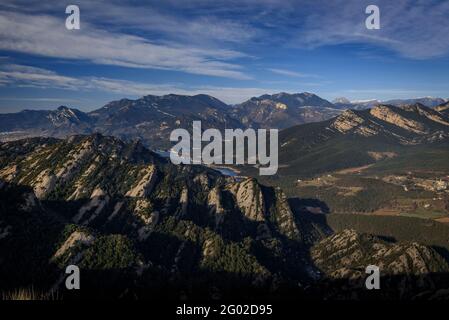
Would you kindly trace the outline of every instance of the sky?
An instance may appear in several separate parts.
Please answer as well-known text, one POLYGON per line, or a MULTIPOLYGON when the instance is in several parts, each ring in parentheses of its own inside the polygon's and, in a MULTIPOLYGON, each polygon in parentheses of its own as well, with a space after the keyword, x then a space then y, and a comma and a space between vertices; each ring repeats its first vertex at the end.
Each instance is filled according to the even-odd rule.
POLYGON ((287 92, 311 92, 331 101, 339 96, 353 100, 410 98, 428 96, 449 98, 449 1, 421 0, 370 1, 356 0, 242 0, 88 1, 2 0, 0 4, 0 113, 15 112, 24 109, 52 109, 64 105, 87 111, 99 108, 110 101, 125 98, 134 99, 148 94, 161 95, 171 93, 194 95, 200 93, 209 94, 230 104, 240 103, 252 97, 268 93, 287 92), (65 8, 72 3, 80 8, 80 30, 68 30, 65 25, 66 17, 65 8), (366 7, 372 3, 380 8, 380 30, 370 30, 365 27, 366 7))

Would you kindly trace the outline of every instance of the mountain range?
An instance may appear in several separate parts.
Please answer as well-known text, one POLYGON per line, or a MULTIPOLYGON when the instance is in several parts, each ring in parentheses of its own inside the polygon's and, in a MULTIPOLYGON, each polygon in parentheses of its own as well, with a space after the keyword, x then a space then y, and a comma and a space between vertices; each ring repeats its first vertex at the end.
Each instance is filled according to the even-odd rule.
POLYGON ((449 128, 448 101, 431 108, 420 103, 398 105, 377 103, 369 108, 345 109, 309 93, 295 94, 280 93, 253 98, 239 105, 229 106, 210 96, 146 96, 136 100, 121 99, 89 113, 65 107, 52 111, 28 111, 0 115, 0 124, 3 132, 0 144, 0 283, 6 292, 32 287, 47 298, 60 293, 65 299, 93 297, 171 299, 281 298, 336 299, 448 299, 449 277, 449 179, 449 128), (172 128, 190 127, 193 120, 201 120, 204 128, 279 128, 279 170, 275 176, 258 176, 257 166, 235 166, 238 176, 224 175, 217 169, 200 165, 175 165, 155 151, 165 147, 172 128), (68 292, 63 286, 64 267, 74 263, 82 269, 83 290, 68 292), (382 269, 382 290, 368 291, 365 287, 365 266, 375 264, 382 269))
MULTIPOLYGON (((54 110, 47 111, 25 110, 17 113, 7 114, 0 114, 0 139, 4 141, 14 139, 37 136, 57 137, 62 138, 75 134, 87 134, 97 132, 108 135, 113 135, 128 141, 138 139, 153 149, 166 149, 170 147, 169 138, 170 133, 173 129, 182 128, 190 129, 193 121, 201 119, 203 129, 216 128, 222 130, 226 128, 273 128, 284 129, 295 125, 326 120, 335 117, 347 109, 366 109, 381 103, 377 100, 367 102, 347 103, 347 99, 339 98, 334 104, 311 93, 300 93, 296 94, 281 93, 270 95, 263 95, 233 106, 228 105, 217 99, 207 95, 183 96, 185 95, 145 96, 136 100, 124 99, 111 102, 99 109, 86 113, 79 110, 62 106, 54 110)), ((417 100, 433 105, 444 100, 426 98, 417 100)))
POLYGON ((255 97, 241 104, 237 105, 232 109, 231 113, 235 118, 240 119, 244 126, 258 128, 274 128, 283 129, 294 125, 325 120, 338 115, 341 111, 335 108, 333 104, 328 101, 310 93, 290 94, 284 93, 269 95, 263 95, 259 97, 255 97))
POLYGON ((433 108, 439 105, 443 104, 449 100, 447 99, 437 98, 431 97, 427 97, 407 99, 400 99, 386 100, 382 101, 377 99, 357 100, 351 101, 343 97, 333 99, 332 103, 338 108, 343 109, 353 109, 358 110, 370 108, 380 104, 391 105, 395 106, 408 105, 414 104, 418 103, 428 107, 433 108))
MULTIPOLYGON (((285 190, 287 196, 319 200, 307 205, 313 212, 354 213, 364 213, 396 216, 405 215, 446 222, 449 214, 449 125, 447 103, 434 109, 418 104, 397 107, 390 105, 381 105, 365 110, 347 110, 336 117, 325 121, 295 126, 281 131, 279 135, 279 170, 275 176, 258 178, 265 184, 278 186, 285 190)), ((244 174, 257 177, 257 168, 248 166, 239 169, 244 174)))
POLYGON ((444 276, 449 270, 445 257, 430 246, 409 242, 395 243, 351 230, 334 231, 320 219, 297 211, 280 188, 264 186, 253 178, 236 179, 202 166, 176 166, 142 146, 139 142, 125 143, 115 138, 95 134, 86 136, 74 136, 65 140, 50 138, 33 138, 0 144, 0 279, 4 290, 30 285, 46 294, 64 292, 64 299, 95 297, 120 298, 133 297, 159 299, 174 299, 256 297, 358 298, 442 298, 449 283, 444 276), (83 270, 83 290, 68 292, 62 288, 61 274, 68 264, 75 264, 83 270), (364 290, 364 265, 369 262, 382 266, 383 290, 376 292, 364 290))
POLYGON ((329 170, 332 166, 334 170, 365 165, 372 163, 378 160, 374 154, 379 153, 393 152, 397 149, 403 149, 407 146, 430 145, 445 144, 449 142, 449 117, 444 113, 420 104, 396 107, 391 105, 381 105, 365 110, 347 110, 336 117, 326 121, 291 127, 280 132, 280 163, 286 165, 286 170, 291 170, 297 173, 302 172, 317 173, 311 170, 311 165, 319 166, 324 170, 329 170), (321 161, 326 158, 327 165, 311 161, 311 157, 321 161))

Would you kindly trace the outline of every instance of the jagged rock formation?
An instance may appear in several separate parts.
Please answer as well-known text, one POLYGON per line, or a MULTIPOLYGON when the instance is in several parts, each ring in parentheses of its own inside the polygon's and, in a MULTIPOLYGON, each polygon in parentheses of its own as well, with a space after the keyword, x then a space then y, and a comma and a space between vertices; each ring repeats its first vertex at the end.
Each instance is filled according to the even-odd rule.
POLYGON ((388 274, 399 274, 424 275, 435 272, 448 271, 449 267, 445 261, 433 250, 417 243, 391 244, 369 235, 359 234, 353 230, 346 230, 329 237, 316 244, 312 249, 312 258, 320 269, 329 277, 335 279, 342 279, 365 278, 365 269, 369 264, 378 266, 383 273, 388 274))
POLYGON ((94 241, 94 237, 91 235, 81 231, 74 231, 57 250, 53 257, 55 259, 56 259, 65 254, 65 253, 76 245, 79 244, 85 245, 89 245, 94 241))
POLYGON ((373 236, 358 233, 353 230, 345 230, 321 241, 314 246, 311 251, 312 259, 330 282, 344 280, 348 292, 353 288, 353 295, 362 290, 365 284, 366 275, 365 268, 369 265, 373 265, 379 268, 382 286, 382 290, 387 291, 396 286, 400 298, 410 298, 417 296, 417 291, 437 287, 436 280, 428 275, 449 272, 449 265, 435 250, 416 243, 389 243, 373 236))
MULTIPOLYGON (((88 251, 104 236, 92 234, 91 229, 106 235, 112 232, 122 234, 134 241, 138 247, 148 247, 156 255, 152 258, 147 257, 142 263, 148 267, 163 248, 156 244, 160 237, 179 237, 170 263, 170 273, 176 274, 184 268, 185 255, 195 257, 195 264, 212 270, 224 268, 230 272, 242 269, 253 272, 254 281, 267 281, 276 271, 306 260, 301 252, 292 253, 290 262, 268 268, 255 259, 258 254, 249 249, 255 246, 262 250, 269 250, 264 246, 273 246, 285 254, 292 250, 287 241, 301 241, 301 231, 291 211, 279 191, 262 186, 254 179, 239 181, 222 175, 214 170, 199 166, 176 166, 137 144, 126 144, 112 137, 96 136, 75 136, 65 141, 39 138, 5 143, 0 146, 1 175, 8 185, 25 185, 36 193, 37 197, 30 205, 45 204, 38 209, 56 214, 55 218, 72 227, 56 250, 51 253, 53 263, 59 265, 69 261, 83 264, 88 251), (250 241, 251 245, 246 248, 243 241, 250 241), (199 255, 197 249, 204 253, 199 255)), ((2 238, 8 237, 12 231, 8 223, 1 231, 2 238)), ((297 277, 308 278, 306 270, 297 270, 297 277)), ((24 205, 31 198, 23 197, 24 205)))
POLYGON ((344 133, 357 127, 366 121, 361 117, 357 115, 354 111, 348 110, 339 115, 335 120, 331 125, 331 126, 337 130, 342 133, 344 133))
POLYGON ((115 138, 97 134, 89 136, 74 136, 66 140, 37 138, 0 144, 0 281, 8 288, 29 284, 37 277, 39 281, 33 284, 48 290, 57 290, 62 284, 61 272, 67 264, 78 264, 83 270, 83 280, 90 289, 100 290, 111 279, 115 280, 107 295, 139 294, 176 295, 209 297, 210 290, 223 297, 236 295, 234 288, 238 284, 240 295, 273 294, 284 288, 291 289, 300 294, 304 288, 298 289, 296 283, 321 285, 321 281, 328 281, 328 275, 352 276, 344 270, 361 267, 376 248, 379 252, 375 257, 388 261, 388 273, 445 271, 446 266, 438 253, 419 245, 390 246, 372 238, 351 232, 325 239, 313 248, 311 260, 309 249, 312 244, 327 237, 328 229, 293 212, 282 189, 263 186, 253 178, 238 180, 202 166, 176 166, 136 143, 127 144, 115 138), (371 248, 366 253, 355 246, 361 238, 371 248), (339 254, 340 262, 331 266, 332 250, 339 254), (30 243, 35 243, 32 251, 26 251, 30 243))
POLYGON ((347 110, 330 123, 330 128, 336 129, 343 134, 348 133, 355 133, 364 136, 387 135, 396 139, 403 144, 414 143, 418 143, 427 139, 435 133, 440 133, 443 139, 448 137, 449 127, 449 118, 445 115, 437 111, 419 104, 405 106, 397 107, 386 105, 379 105, 366 111, 357 111, 347 110))

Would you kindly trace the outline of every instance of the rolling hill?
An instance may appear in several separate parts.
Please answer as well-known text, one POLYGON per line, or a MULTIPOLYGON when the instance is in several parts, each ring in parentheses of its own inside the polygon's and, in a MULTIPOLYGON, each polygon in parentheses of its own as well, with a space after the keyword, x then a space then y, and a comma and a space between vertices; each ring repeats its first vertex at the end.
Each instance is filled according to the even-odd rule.
MULTIPOLYGON (((396 215, 403 214, 434 219, 445 219, 449 212, 449 165, 447 161, 449 157, 449 118, 444 114, 419 104, 398 107, 382 105, 366 110, 348 110, 336 117, 327 121, 296 126, 280 131, 279 169, 276 176, 258 178, 265 183, 282 187, 290 197, 309 198, 321 201, 313 210, 323 212, 392 214, 396 215)), ((246 168, 243 173, 253 176, 258 176, 255 168, 246 168)))

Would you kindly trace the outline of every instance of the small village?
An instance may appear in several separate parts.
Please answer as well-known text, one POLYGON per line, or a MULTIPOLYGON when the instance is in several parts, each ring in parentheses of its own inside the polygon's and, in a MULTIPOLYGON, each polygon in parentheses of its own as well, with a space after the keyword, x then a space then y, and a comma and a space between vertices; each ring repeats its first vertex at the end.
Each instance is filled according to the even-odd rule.
POLYGON ((421 178, 415 177, 411 174, 400 176, 392 175, 384 177, 382 180, 388 183, 399 185, 403 187, 404 191, 418 190, 422 189, 423 190, 434 192, 442 192, 449 193, 449 176, 447 176, 436 178, 421 178))

